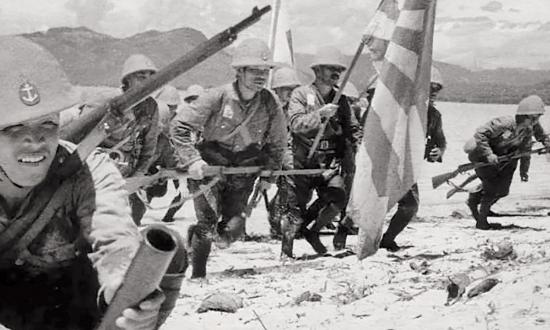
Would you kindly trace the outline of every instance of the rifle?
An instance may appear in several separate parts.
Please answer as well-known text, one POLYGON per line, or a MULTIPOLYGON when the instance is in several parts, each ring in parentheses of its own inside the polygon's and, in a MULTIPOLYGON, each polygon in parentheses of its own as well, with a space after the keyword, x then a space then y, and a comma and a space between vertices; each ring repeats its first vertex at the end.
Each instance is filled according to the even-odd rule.
POLYGON ((451 183, 453 187, 448 191, 446 195, 446 199, 447 199, 451 198, 454 194, 460 191, 465 191, 464 188, 466 186, 473 181, 478 178, 477 174, 474 173, 466 178, 462 183, 458 185, 451 183))
MULTIPOLYGON (((350 65, 340 85, 336 94, 331 103, 337 105, 343 93, 344 88, 348 81, 351 75, 351 73, 364 49, 365 43, 364 36, 358 47, 350 65)), ((309 151, 307 156, 307 160, 310 161, 315 153, 323 136, 327 126, 330 118, 325 118, 320 127, 315 137, 312 145, 309 151)))
MULTIPOLYGON (((238 167, 208 166, 204 170, 205 176, 234 175, 245 174, 257 174, 264 177, 283 175, 319 175, 324 173, 328 169, 302 169, 280 170, 264 170, 261 166, 238 167)), ((131 193, 136 192, 141 187, 148 186, 162 179, 184 179, 190 176, 185 172, 173 169, 163 169, 152 175, 138 176, 127 178, 124 187, 124 189, 131 193)))
POLYGON ((540 148, 521 153, 513 155, 504 155, 498 157, 498 162, 495 164, 483 162, 476 162, 461 164, 453 171, 442 174, 432 177, 432 185, 434 189, 438 188, 440 186, 444 183, 454 178, 459 174, 482 167, 491 166, 498 164, 505 163, 515 159, 521 158, 533 154, 543 154, 548 153, 548 149, 545 147, 540 148))
POLYGON ((108 136, 111 128, 120 125, 122 121, 122 114, 127 111, 164 85, 175 78, 229 45, 236 39, 238 34, 253 24, 259 21, 262 16, 272 9, 269 5, 260 9, 253 7, 252 14, 235 25, 219 33, 208 40, 201 43, 192 50, 168 65, 144 81, 142 85, 131 88, 123 94, 114 98, 100 106, 96 109, 85 114, 77 120, 66 125, 60 129, 60 138, 79 144, 74 154, 83 160, 108 136))

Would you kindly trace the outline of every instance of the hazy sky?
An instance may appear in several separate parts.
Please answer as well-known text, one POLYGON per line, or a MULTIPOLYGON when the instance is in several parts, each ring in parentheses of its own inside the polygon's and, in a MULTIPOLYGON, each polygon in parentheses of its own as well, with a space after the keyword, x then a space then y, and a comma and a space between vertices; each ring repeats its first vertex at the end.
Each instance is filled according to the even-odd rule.
MULTIPOLYGON (((434 54, 436 59, 473 68, 518 67, 550 69, 550 0, 438 0, 434 54)), ((94 30, 117 37, 124 37, 152 29, 163 31, 183 27, 193 27, 210 36, 248 15, 252 7, 270 4, 271 0, 47 0, 0 0, 0 34, 12 34, 32 32, 58 26, 86 26, 94 30)), ((300 52, 314 52, 317 47, 332 44, 340 47, 347 53, 353 53, 368 22, 380 0, 287 0, 296 49, 300 52)), ((242 37, 256 36, 267 39, 269 28, 269 16, 245 33, 242 37)))

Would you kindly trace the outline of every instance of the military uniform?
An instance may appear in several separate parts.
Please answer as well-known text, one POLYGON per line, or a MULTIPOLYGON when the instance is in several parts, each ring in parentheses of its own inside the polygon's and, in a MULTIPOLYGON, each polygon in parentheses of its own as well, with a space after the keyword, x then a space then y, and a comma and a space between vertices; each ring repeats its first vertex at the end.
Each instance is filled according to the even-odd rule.
MULTIPOLYGON (((477 129, 474 135, 475 147, 469 153, 468 158, 473 162, 483 162, 487 161, 487 156, 494 154, 498 156, 509 155, 516 153, 528 152, 531 148, 531 141, 533 137, 546 145, 550 145, 550 142, 545 134, 544 129, 538 123, 532 127, 518 131, 516 119, 512 116, 505 116, 496 118, 477 129)), ((482 181, 482 189, 469 195, 468 204, 471 208, 481 203, 479 213, 487 214, 490 212, 489 208, 501 198, 508 195, 513 176, 518 163, 518 159, 514 159, 503 163, 477 168, 476 173, 482 181)), ((528 168, 523 164, 522 174, 526 174, 528 168)), ((478 220, 479 215, 476 210, 474 217, 478 220)))
MULTIPOLYGON (((157 104, 153 98, 149 97, 134 107, 126 116, 126 122, 122 125, 114 129, 107 139, 105 139, 99 147, 112 151, 114 150, 119 151, 122 156, 117 162, 117 166, 124 178, 136 175, 143 175, 147 173, 155 153, 159 131, 159 116, 157 104)), ((129 197, 132 213, 132 219, 139 225, 145 211, 145 207, 143 203, 136 194, 131 194, 129 197)))
MULTIPOLYGON (((292 135, 293 166, 297 169, 337 167, 327 176, 292 176, 288 178, 288 211, 283 221, 283 252, 291 257, 292 251, 292 241, 298 230, 303 232, 308 224, 318 218, 322 218, 324 222, 330 221, 344 208, 346 200, 345 177, 353 175, 354 170, 353 165, 354 149, 357 137, 352 134, 359 131, 357 122, 352 116, 346 96, 340 98, 338 110, 334 116, 330 118, 318 148, 311 160, 306 159, 321 123, 317 110, 332 101, 336 93, 334 88, 326 97, 322 96, 315 84, 295 88, 292 94, 289 105, 289 123, 292 135), (317 191, 318 199, 308 210, 307 205, 312 196, 313 190, 317 191), (311 117, 315 117, 317 125, 309 125, 311 117)), ((313 245, 316 251, 321 252, 323 248, 313 245)))
MULTIPOLYGON (((396 212, 391 219, 387 229, 382 238, 381 247, 389 247, 391 250, 395 244, 395 239, 400 232, 403 231, 417 213, 419 208, 419 191, 416 182, 411 188, 398 202, 398 207, 396 212)), ((428 107, 427 119, 426 146, 424 158, 429 162, 442 162, 442 156, 432 161, 429 157, 430 151, 434 148, 440 148, 443 152, 446 148, 446 139, 442 127, 442 120, 440 112, 436 109, 434 105, 430 103, 428 107)))
MULTIPOLYGON (((262 166, 269 169, 281 169, 287 138, 284 115, 276 98, 268 89, 261 89, 252 99, 245 101, 239 96, 237 81, 208 91, 193 103, 185 105, 172 122, 171 131, 171 138, 181 165, 185 167, 193 162, 201 159, 210 165, 233 166, 262 166), (200 130, 203 139, 195 146, 194 134, 200 130)), ((203 265, 197 265, 197 258, 204 258, 204 263, 209 252, 213 233, 217 226, 220 233, 230 219, 243 213, 257 177, 256 175, 231 175, 222 179, 208 192, 194 199, 194 204, 198 223, 190 237, 196 237, 196 241, 192 241, 193 277, 203 277, 206 271, 203 265), (221 216, 221 224, 217 223, 221 216), (205 253, 201 257, 198 253, 205 253)), ((211 180, 207 178, 203 180, 188 180, 190 193, 194 193, 211 180)))
POLYGON ((5 209, 0 209, 0 241, 2 245, 0 257, 0 323, 12 329, 93 329, 102 311, 97 302, 101 300, 101 289, 112 283, 120 283, 138 247, 141 237, 128 215, 128 206, 120 174, 105 155, 94 153, 88 159, 86 164, 73 164, 76 173, 65 176, 57 170, 69 156, 67 144, 59 146, 56 157, 44 182, 32 190, 15 214, 7 214, 5 209), (49 221, 43 230, 25 247, 18 248, 20 234, 11 239, 6 234, 12 230, 23 233, 25 229, 16 229, 31 216, 33 222, 45 216, 49 221))

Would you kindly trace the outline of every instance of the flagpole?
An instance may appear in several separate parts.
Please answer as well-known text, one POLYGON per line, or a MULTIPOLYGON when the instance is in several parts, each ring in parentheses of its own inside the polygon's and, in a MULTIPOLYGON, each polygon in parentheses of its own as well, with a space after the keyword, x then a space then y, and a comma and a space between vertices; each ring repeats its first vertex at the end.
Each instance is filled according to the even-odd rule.
MULTIPOLYGON (((331 103, 334 104, 338 104, 341 97, 344 89, 359 58, 363 51, 365 44, 365 36, 363 36, 354 56, 348 69, 345 74, 343 79, 334 98, 331 103)), ((321 125, 316 135, 307 157, 308 160, 311 160, 314 154, 317 149, 321 139, 323 136, 329 121, 327 118, 321 125)))
MULTIPOLYGON (((275 60, 274 59, 275 49, 275 41, 277 33, 277 28, 279 17, 280 10, 281 6, 281 0, 273 0, 273 10, 271 23, 270 28, 269 42, 269 46, 271 53, 271 61, 275 60)), ((268 88, 271 88, 273 76, 273 68, 269 74, 267 85, 268 88)))

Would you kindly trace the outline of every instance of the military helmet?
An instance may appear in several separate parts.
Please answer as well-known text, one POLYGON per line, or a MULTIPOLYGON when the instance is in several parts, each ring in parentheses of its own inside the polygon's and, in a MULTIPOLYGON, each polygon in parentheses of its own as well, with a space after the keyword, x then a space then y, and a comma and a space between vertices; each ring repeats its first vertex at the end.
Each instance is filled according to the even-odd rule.
POLYGON ((334 66, 342 68, 343 70, 347 69, 347 65, 344 60, 342 54, 338 48, 331 46, 325 46, 318 49, 311 65, 309 66, 312 68, 323 65, 328 66, 334 66))
POLYGON ((271 59, 271 52, 267 44, 263 40, 255 38, 250 38, 242 41, 235 49, 231 65, 235 68, 252 66, 267 67, 272 68, 276 66, 271 59))
POLYGON ((432 66, 431 71, 431 83, 438 84, 443 88, 444 85, 441 73, 436 67, 432 66))
POLYGON ((142 54, 133 54, 124 62, 122 71, 121 76, 121 81, 123 84, 128 75, 138 72, 143 71, 150 71, 154 73, 158 71, 158 70, 154 63, 146 56, 142 54))
POLYGON ((274 71, 272 81, 272 85, 270 86, 274 89, 276 88, 287 87, 296 87, 301 85, 300 81, 299 81, 295 70, 289 67, 282 67, 274 71))
POLYGON ((0 128, 12 125, 62 111, 80 102, 80 94, 70 82, 59 62, 55 58, 52 54, 37 44, 23 37, 3 36, 0 40, 0 79, 2 86, 0 90, 1 113, 0 128))
POLYGON ((159 101, 164 103, 168 105, 179 105, 181 102, 180 95, 177 89, 174 87, 170 85, 166 85, 159 93, 156 98, 159 101))
POLYGON ((518 105, 516 115, 535 115, 540 114, 540 115, 544 114, 545 110, 545 105, 542 99, 537 95, 531 95, 523 99, 522 99, 518 105))

